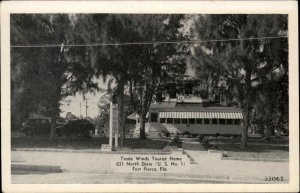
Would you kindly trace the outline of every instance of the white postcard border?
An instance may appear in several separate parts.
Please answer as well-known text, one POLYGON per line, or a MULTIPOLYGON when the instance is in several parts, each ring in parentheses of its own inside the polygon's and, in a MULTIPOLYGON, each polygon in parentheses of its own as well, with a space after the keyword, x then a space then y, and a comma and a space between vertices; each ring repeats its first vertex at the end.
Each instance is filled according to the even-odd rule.
POLYGON ((2 140, 1 145, 2 163, 2 179, 4 192, 53 192, 57 191, 64 192, 143 192, 206 192, 210 191, 217 192, 258 192, 262 191, 267 192, 291 192, 299 190, 299 109, 299 89, 298 82, 299 78, 298 43, 298 13, 297 9, 298 5, 296 1, 200 1, 100 1, 40 1, 9 1, 1 2, 1 129, 2 140), (92 184, 37 184, 31 185, 11 184, 10 169, 11 154, 10 149, 10 46, 9 13, 188 13, 193 14, 200 13, 213 13, 217 14, 222 13, 259 13, 257 14, 276 13, 289 14, 289 112, 290 142, 289 146, 290 180, 289 184, 193 184, 174 184, 170 185, 164 184, 92 184))

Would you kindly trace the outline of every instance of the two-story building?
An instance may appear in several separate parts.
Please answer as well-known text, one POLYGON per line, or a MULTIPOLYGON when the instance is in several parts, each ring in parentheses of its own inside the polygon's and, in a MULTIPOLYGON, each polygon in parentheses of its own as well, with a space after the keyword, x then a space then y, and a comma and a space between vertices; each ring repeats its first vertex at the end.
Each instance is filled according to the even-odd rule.
MULTIPOLYGON (((242 121, 243 117, 241 108, 232 107, 228 107, 225 100, 219 96, 210 97, 209 92, 208 84, 200 82, 201 81, 191 78, 187 78, 179 83, 172 82, 168 83, 165 90, 162 94, 162 101, 151 104, 147 117, 147 119, 145 127, 146 135, 153 137, 161 136, 162 133, 178 133, 210 135, 240 135, 242 132, 242 121)), ((136 127, 134 133, 135 138, 139 136, 140 128, 139 119, 136 115, 136 127)))

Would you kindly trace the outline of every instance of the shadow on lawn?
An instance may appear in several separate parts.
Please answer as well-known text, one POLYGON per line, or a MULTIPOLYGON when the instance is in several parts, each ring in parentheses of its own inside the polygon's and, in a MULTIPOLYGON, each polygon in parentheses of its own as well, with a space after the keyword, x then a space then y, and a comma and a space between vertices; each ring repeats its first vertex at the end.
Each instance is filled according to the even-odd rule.
POLYGON ((246 148, 244 149, 242 149, 240 144, 226 144, 222 143, 224 144, 210 144, 210 146, 215 148, 216 150, 231 151, 251 152, 257 152, 255 153, 264 152, 281 151, 289 151, 289 147, 287 146, 272 146, 260 145, 256 145, 248 144, 246 148))
POLYGON ((237 157, 245 159, 248 158, 254 158, 275 159, 282 159, 287 160, 289 157, 289 146, 285 142, 283 143, 275 142, 277 143, 272 143, 269 141, 268 143, 264 143, 264 141, 259 141, 249 140, 249 142, 246 148, 242 149, 240 144, 239 142, 238 144, 236 140, 228 140, 220 139, 222 140, 215 139, 211 139, 207 145, 208 149, 212 149, 220 151, 225 152, 224 156, 227 157, 237 157))
POLYGON ((168 141, 167 140, 157 139, 143 139, 129 138, 131 139, 126 139, 125 142, 124 147, 126 147, 132 149, 162 149, 166 147, 168 143, 168 141))
MULTIPOLYGON (((29 137, 26 136, 22 137, 16 137, 11 138, 11 148, 45 148, 68 149, 78 150, 83 149, 100 149, 102 144, 109 144, 109 139, 105 137, 94 137, 87 139, 83 140, 79 139, 57 138, 52 145, 48 137, 29 137)), ((124 148, 135 149, 163 149, 169 142, 162 140, 142 139, 130 138, 126 138, 124 148)))
POLYGON ((232 139, 210 139, 206 145, 208 149, 212 149, 214 150, 221 151, 224 153, 224 157, 233 157, 241 159, 254 159, 277 160, 288 160, 289 158, 289 151, 288 140, 278 141, 278 140, 273 143, 272 141, 268 141, 266 142, 259 139, 250 139, 246 148, 241 148, 240 141, 239 141, 232 139))
POLYGON ((288 140, 289 139, 283 139, 279 140, 274 138, 274 139, 266 141, 264 141, 260 139, 249 138, 247 147, 244 149, 241 148, 240 141, 239 139, 222 138, 218 139, 208 139, 210 148, 214 148, 214 149, 226 151, 233 151, 254 152, 259 152, 280 151, 289 151, 288 140))
POLYGON ((29 137, 25 136, 25 137, 12 138, 11 141, 11 147, 14 148, 47 148, 68 149, 98 149, 102 146, 100 145, 103 144, 108 143, 108 139, 103 138, 99 140, 92 138, 83 140, 77 139, 58 138, 57 137, 52 145, 50 142, 49 137, 29 137))

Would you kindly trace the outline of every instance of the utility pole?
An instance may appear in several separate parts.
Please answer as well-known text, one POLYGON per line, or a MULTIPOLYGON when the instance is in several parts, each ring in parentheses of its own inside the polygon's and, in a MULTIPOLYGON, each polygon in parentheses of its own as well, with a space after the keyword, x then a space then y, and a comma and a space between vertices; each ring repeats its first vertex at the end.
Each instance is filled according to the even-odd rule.
POLYGON ((87 102, 87 98, 86 101, 86 119, 87 117, 87 111, 88 107, 87 102))
POLYGON ((80 119, 82 115, 81 112, 81 101, 80 103, 80 119))

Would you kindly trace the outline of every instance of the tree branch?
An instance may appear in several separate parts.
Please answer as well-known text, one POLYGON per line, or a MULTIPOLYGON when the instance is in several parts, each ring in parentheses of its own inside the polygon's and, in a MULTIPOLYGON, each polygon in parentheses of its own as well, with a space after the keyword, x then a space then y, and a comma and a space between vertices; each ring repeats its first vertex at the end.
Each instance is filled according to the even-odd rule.
POLYGON ((67 78, 67 80, 63 83, 67 83, 74 75, 74 72, 72 75, 71 74, 69 78, 67 78))

